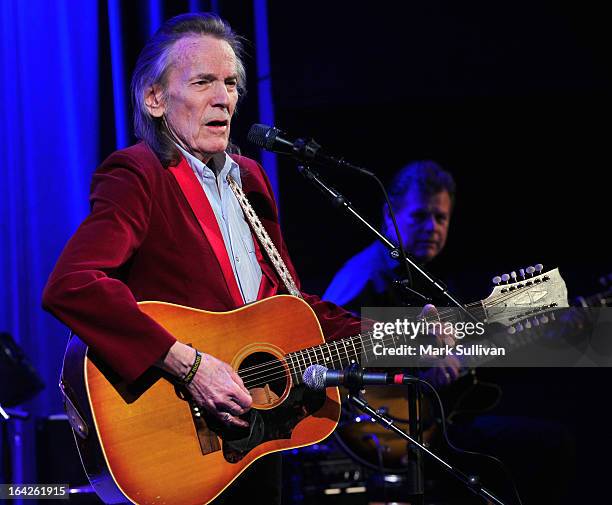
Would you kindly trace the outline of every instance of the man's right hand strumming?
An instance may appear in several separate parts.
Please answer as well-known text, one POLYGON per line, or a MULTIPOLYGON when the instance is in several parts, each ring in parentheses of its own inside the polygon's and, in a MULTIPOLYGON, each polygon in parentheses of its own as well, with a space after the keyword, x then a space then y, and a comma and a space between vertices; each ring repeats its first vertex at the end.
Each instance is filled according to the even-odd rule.
MULTIPOLYGON (((238 427, 248 427, 248 423, 238 417, 250 409, 252 402, 251 395, 244 385, 242 380, 230 365, 208 354, 201 353, 201 359, 195 373, 186 387, 196 403, 227 425, 238 427)), ((197 356, 197 351, 191 347, 179 342, 175 342, 158 366, 182 380, 193 371, 197 356)))

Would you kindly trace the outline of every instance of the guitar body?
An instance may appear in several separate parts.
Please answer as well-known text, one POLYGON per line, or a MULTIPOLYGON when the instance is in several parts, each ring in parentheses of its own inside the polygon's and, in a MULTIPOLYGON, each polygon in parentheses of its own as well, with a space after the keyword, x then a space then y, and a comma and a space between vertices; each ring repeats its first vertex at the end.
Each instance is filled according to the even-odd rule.
POLYGON ((175 385, 164 372, 154 367, 132 384, 124 383, 93 355, 77 337, 72 338, 66 353, 62 381, 64 389, 82 419, 78 421, 68 407, 71 422, 84 424, 84 430, 75 429, 75 437, 85 469, 96 492, 106 503, 179 504, 206 504, 215 498, 251 464, 266 454, 311 444, 326 438, 336 428, 340 413, 339 391, 334 387, 319 393, 306 389, 283 357, 288 353, 324 342, 319 324, 311 308, 300 299, 289 296, 276 296, 229 312, 214 313, 161 302, 141 302, 139 307, 181 341, 230 364, 243 378, 253 397, 253 409, 243 417, 251 422, 249 429, 231 429, 223 426, 197 409, 183 389, 175 385))
MULTIPOLYGON (((311 309, 302 299, 281 294, 225 313, 214 313, 161 302, 140 302, 140 308, 181 341, 230 364, 240 376, 253 397, 253 407, 244 417, 250 424, 248 429, 228 428, 198 409, 184 389, 174 383, 169 376, 154 366, 133 383, 126 384, 77 337, 71 339, 66 351, 60 386, 65 394, 65 404, 86 473, 93 487, 105 503, 172 504, 207 504, 219 495, 252 463, 266 454, 316 443, 330 435, 338 424, 340 413, 340 396, 337 388, 328 388, 322 392, 306 389, 301 376, 309 365, 320 364, 333 369, 360 362, 362 352, 373 345, 372 331, 325 344, 317 318, 311 309)), ((475 304, 479 321, 501 324, 515 331, 520 321, 534 320, 554 308, 567 307, 567 290, 557 268, 496 286, 489 297, 475 304)), ((401 399, 393 408, 401 418, 405 410, 401 399)), ((396 339, 391 336, 379 342, 395 347, 396 339)), ((351 438, 362 436, 358 431, 351 438)))

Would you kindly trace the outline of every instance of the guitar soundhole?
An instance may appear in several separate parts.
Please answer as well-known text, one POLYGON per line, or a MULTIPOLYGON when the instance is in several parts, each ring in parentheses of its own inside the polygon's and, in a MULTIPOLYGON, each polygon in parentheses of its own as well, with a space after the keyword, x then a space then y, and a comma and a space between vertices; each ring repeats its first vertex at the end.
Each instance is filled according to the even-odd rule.
POLYGON ((289 384, 286 365, 277 357, 272 354, 265 352, 256 352, 246 357, 239 366, 238 372, 244 383, 253 398, 253 405, 263 407, 276 405, 281 400, 287 389, 289 384))

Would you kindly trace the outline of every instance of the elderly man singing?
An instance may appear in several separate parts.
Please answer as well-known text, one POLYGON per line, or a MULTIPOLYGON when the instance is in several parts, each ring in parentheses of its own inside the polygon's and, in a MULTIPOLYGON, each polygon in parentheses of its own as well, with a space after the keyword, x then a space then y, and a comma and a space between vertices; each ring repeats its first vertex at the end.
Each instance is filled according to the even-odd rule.
MULTIPOLYGON (((194 404, 232 431, 250 430, 248 412, 252 404, 251 393, 232 367, 203 349, 179 340, 144 312, 136 304, 143 300, 156 300, 217 312, 228 311, 277 294, 289 293, 302 297, 314 311, 326 339, 332 340, 359 333, 360 320, 334 304, 321 301, 318 297, 302 293, 279 226, 276 204, 265 172, 254 160, 228 153, 232 117, 245 84, 241 40, 222 19, 208 14, 183 14, 167 21, 145 46, 136 64, 132 82, 135 133, 141 140, 138 144, 111 154, 94 173, 91 190, 91 212, 63 250, 44 292, 43 306, 73 330, 118 377, 130 385, 153 367, 160 367, 190 394, 194 404), (244 204, 254 209, 255 224, 247 218, 244 204), (240 202, 242 193, 246 194, 247 203, 240 202), (264 230, 253 230, 260 221, 264 230)), ((279 458, 273 455, 259 459, 217 499, 227 503, 245 503, 257 495, 259 503, 280 503, 279 458)), ((225 338, 229 341, 237 336, 228 332, 225 338)))

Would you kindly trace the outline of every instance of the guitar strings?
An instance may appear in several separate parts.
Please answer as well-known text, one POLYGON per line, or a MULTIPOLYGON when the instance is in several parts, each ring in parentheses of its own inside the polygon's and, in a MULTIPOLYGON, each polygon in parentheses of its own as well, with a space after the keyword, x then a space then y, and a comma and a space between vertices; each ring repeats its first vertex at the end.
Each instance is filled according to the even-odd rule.
MULTIPOLYGON (((454 308, 449 310, 440 310, 437 314, 436 320, 445 321, 452 318, 455 312, 454 308), (447 317, 446 314, 450 314, 447 317)), ((266 366, 275 362, 271 361, 244 368, 239 371, 244 372, 255 370, 266 366)), ((362 336, 368 336, 365 332, 364 334, 359 334, 339 340, 349 340, 353 338, 358 338, 362 336)), ((480 302, 472 302, 474 303, 467 304, 466 307, 480 305, 480 302)), ((294 354, 298 352, 302 352, 307 349, 303 349, 294 353, 288 353, 290 354, 294 354)), ((326 344, 321 344, 321 346, 328 345, 334 342, 330 342, 326 344)), ((430 317, 434 317, 436 315, 432 314, 430 317)), ((249 375, 245 375, 245 377, 249 377, 249 375)), ((321 347, 319 346, 313 346, 316 347, 321 347)))
MULTIPOLYGON (((337 345, 340 343, 344 346, 344 353, 348 361, 351 361, 346 343, 348 340, 355 349, 354 340, 359 339, 358 343, 363 352, 373 349, 374 344, 371 340, 372 332, 368 333, 334 341, 298 351, 285 355, 283 361, 270 361, 244 369, 240 372, 252 371, 256 369, 260 369, 258 372, 245 375, 244 377, 250 384, 254 380, 258 381, 264 379, 276 377, 277 380, 285 376, 285 368, 289 369, 290 373, 297 371, 301 371, 302 367, 301 359, 307 368, 306 358, 313 365, 310 353, 310 349, 315 354, 315 360, 318 360, 316 352, 318 346, 325 361, 327 361, 324 355, 323 347, 326 347, 333 363, 334 359, 330 345, 333 343, 336 349, 337 358, 342 366, 342 357, 337 345), (289 364, 286 359, 288 356, 293 362, 292 354, 298 361, 298 367, 296 368, 293 363, 289 364), (371 345, 364 345, 363 340, 364 335, 370 337, 371 345), (272 374, 261 376, 262 372, 273 372, 272 374), (270 367, 273 363, 274 367, 270 367)), ((496 303, 515 296, 515 292, 498 296, 496 303)), ((441 316, 450 312, 454 313, 456 309, 442 310, 436 315, 441 316)), ((443 321, 453 316, 434 318, 439 321, 443 321)), ((475 302, 467 305, 469 306, 481 305, 481 302, 475 302)), ((395 342, 395 336, 389 336, 394 344, 395 342)), ((535 285, 527 288, 530 289, 539 285, 535 285)), ((386 344, 384 337, 381 343, 386 344)), ((435 313, 431 316, 435 317, 435 313)))
MULTIPOLYGON (((295 372, 299 381, 300 373, 310 365, 321 362, 326 363, 330 359, 333 365, 337 359, 342 367, 345 358, 349 364, 352 360, 358 360, 359 355, 373 350, 375 343, 371 340, 372 332, 368 332, 365 334, 360 334, 350 338, 335 341, 299 351, 285 355, 283 361, 268 362, 267 364, 273 363, 276 365, 244 377, 243 376, 245 387, 255 387, 286 378, 286 369, 290 374, 295 372), (370 345, 362 339, 364 336, 370 336, 370 345), (320 350, 323 360, 320 360, 317 355, 316 347, 320 350), (322 347, 327 347, 329 358, 326 358, 322 347), (336 357, 333 356, 331 347, 332 343, 336 349, 336 357), (347 345, 346 340, 353 340, 350 345, 347 345), (297 360, 297 366, 293 364, 294 359, 297 360)), ((395 338, 392 334, 379 340, 384 345, 393 342, 395 345, 395 338)))
MULTIPOLYGON (((437 313, 429 316, 443 322, 454 317, 457 309, 451 309, 440 309, 437 313)), ((241 373, 252 371, 266 367, 271 364, 277 361, 270 361, 242 369, 241 373)), ((361 339, 362 336, 372 336, 366 333, 364 334, 360 334, 337 341, 336 342, 358 338, 361 339)), ((482 302, 473 302, 466 305, 468 307, 481 306, 482 302)), ((497 302, 502 299, 506 299, 507 295, 503 294, 498 297, 497 302)), ((315 347, 329 346, 332 342, 313 347, 313 353, 315 347)), ((240 377, 248 378, 254 374, 248 374, 240 377)), ((304 349, 290 354, 296 354, 300 352, 308 351, 304 349)), ((425 317, 426 321, 427 317, 425 317)))
MULTIPOLYGON (((328 359, 324 357, 323 347, 327 347, 332 363, 334 359, 330 345, 333 344, 336 348, 337 359, 342 366, 342 359, 347 359, 348 363, 352 359, 349 354, 349 351, 355 353, 354 359, 357 359, 355 340, 359 339, 358 343, 362 353, 373 349, 374 345, 371 339, 372 332, 366 333, 301 350, 285 355, 283 360, 270 361, 249 367, 239 371, 243 373, 247 371, 251 372, 258 370, 257 372, 244 375, 238 374, 246 381, 245 385, 249 384, 250 388, 259 385, 263 385, 268 382, 285 378, 287 368, 290 373, 302 370, 302 364, 299 359, 303 360, 304 366, 307 367, 306 359, 313 364, 310 352, 314 353, 315 360, 318 360, 316 349, 319 348, 324 359, 324 363, 328 359), (363 336, 370 336, 371 345, 369 346, 363 342, 363 336), (288 363, 287 357, 293 362, 292 354, 298 361, 298 366, 288 363), (344 348, 344 358, 338 348, 338 343, 341 343, 344 348), (262 380, 267 381, 262 384, 257 382, 262 380), (347 350, 347 341, 350 341, 350 345, 347 350), (267 372, 270 374, 261 376, 261 374, 267 372), (349 350, 351 345, 354 350, 349 350), (252 381, 256 381, 255 385, 252 381)), ((437 320, 441 322, 454 316, 456 309, 451 308, 450 310, 441 310, 437 314, 432 314, 432 321, 437 320), (454 314, 451 316, 445 316, 450 312, 454 314)), ((498 296, 495 302, 490 302, 491 306, 494 303, 498 304, 507 299, 514 297, 518 292, 516 293, 509 293, 498 296)), ((482 305, 482 302, 476 302, 465 305, 466 307, 482 305)), ((539 284, 527 287, 527 291, 538 286, 539 284)), ((388 336, 395 345, 395 336, 388 336)), ((384 337, 381 344, 386 344, 384 337)), ((427 321, 427 315, 424 319, 427 321)))
MULTIPOLYGON (((253 387, 262 386, 268 383, 286 378, 286 369, 291 373, 295 372, 299 380, 301 372, 305 371, 308 366, 320 362, 314 347, 286 355, 284 361, 274 362, 267 362, 276 364, 275 366, 250 375, 250 378, 244 382, 246 388, 253 387), (290 355, 294 355, 290 364, 287 359, 290 355), (297 368, 293 363, 293 359, 296 359, 298 363, 297 368), (310 350, 314 353, 314 362, 310 350), (267 372, 272 372, 265 375, 260 375, 267 372)), ((342 367, 345 358, 349 364, 353 359, 358 361, 359 352, 356 351, 358 346, 363 354, 373 350, 375 344, 371 340, 371 345, 361 340, 353 350, 343 342, 339 340, 330 342, 327 347, 331 358, 325 358, 322 348, 321 349, 322 362, 326 363, 327 359, 331 359, 332 365, 337 359, 342 367), (336 348, 336 358, 332 354, 330 344, 334 344, 336 348), (340 342, 344 348, 344 352, 338 348, 340 342)), ((391 334, 386 338, 379 339, 383 346, 393 341, 395 344, 395 339, 391 334)), ((362 337, 361 334, 352 338, 362 337)), ((371 337, 371 331, 367 334, 371 337)))
MULTIPOLYGON (((280 362, 280 371, 278 366, 264 371, 273 371, 273 373, 258 377, 253 378, 245 382, 245 386, 252 387, 262 386, 275 381, 286 379, 285 369, 288 369, 290 373, 296 372, 296 377, 300 378, 299 372, 306 369, 310 365, 319 363, 320 361, 315 350, 312 348, 315 355, 313 360, 309 350, 297 351, 301 354, 293 353, 298 362, 297 367, 287 361, 280 362), (264 382, 258 382, 263 379, 264 382)), ((344 344, 344 357, 338 349, 336 349, 338 355, 334 358, 331 353, 331 348, 328 346, 332 363, 338 360, 341 366, 344 366, 343 361, 345 358, 349 364, 352 360, 358 360, 359 353, 356 349, 352 350, 344 344), (351 357, 352 353, 355 356, 351 357)), ((362 352, 367 354, 365 350, 373 350, 373 345, 359 343, 358 347, 361 348, 362 352)), ((388 344, 383 337, 383 345, 388 344)), ((324 357, 323 362, 325 362, 329 359, 324 357)), ((393 336, 389 336, 389 338, 395 341, 393 336)), ((334 341, 330 343, 341 342, 339 341, 334 341)), ((324 355, 321 349, 322 357, 324 355)))
MULTIPOLYGON (((290 366, 287 361, 279 362, 280 366, 276 366, 267 370, 261 372, 273 371, 271 374, 253 378, 244 382, 246 388, 250 388, 260 386, 279 380, 286 378, 285 370, 289 369, 290 373, 295 372, 299 380, 299 372, 302 372, 302 363, 299 362, 300 357, 303 361, 304 370, 309 366, 307 362, 310 362, 310 365, 315 364, 308 350, 298 351, 302 355, 297 357, 299 363, 297 368, 292 364, 290 366), (303 353, 305 351, 308 353, 305 357, 303 353)), ((344 343, 344 356, 341 355, 337 343, 342 341, 333 341, 329 344, 334 344, 336 348, 337 354, 336 358, 342 367, 345 358, 349 364, 352 360, 358 360, 358 356, 356 349, 351 352, 355 354, 354 358, 350 356, 350 351, 344 343)), ((374 342, 370 345, 362 343, 359 346, 363 354, 366 349, 372 350, 374 347, 374 342)), ((329 346, 331 362, 334 364, 335 360, 331 353, 329 346)), ((383 337, 382 339, 383 345, 387 343, 383 337)), ((318 364, 318 360, 315 351, 315 360, 318 364)), ((393 336, 389 336, 389 339, 395 341, 393 336)))
MULTIPOLYGON (((311 351, 316 355, 316 350, 317 348, 321 350, 321 355, 324 356, 323 347, 327 347, 332 360, 333 361, 332 351, 330 347, 333 344, 336 348, 336 352, 340 357, 340 352, 337 348, 340 343, 345 347, 345 353, 348 356, 346 349, 346 342, 351 341, 350 346, 354 346, 353 340, 363 341, 363 337, 372 337, 373 333, 369 331, 345 338, 333 341, 297 351, 285 355, 285 358, 290 355, 295 355, 296 358, 299 358, 298 353, 302 354, 306 352, 309 356, 311 351)), ((270 361, 242 369, 241 369, 239 374, 243 380, 258 375, 262 372, 273 370, 273 368, 266 368, 267 367, 272 364, 277 364, 276 369, 280 368, 285 369, 284 365, 278 365, 278 360, 270 361), (246 372, 256 372, 243 375, 246 372)), ((432 317, 436 318, 431 321, 444 321, 453 317, 452 316, 444 317, 435 317, 432 313, 432 317)), ((363 343, 359 343, 359 347, 363 347, 363 343)), ((388 337, 394 339, 393 335, 388 337)), ((440 316, 442 313, 438 313, 440 316)))
MULTIPOLYGON (((509 292, 507 293, 503 293, 492 299, 488 304, 491 307, 498 305, 503 302, 514 297, 519 292, 509 292)), ((456 308, 440 308, 437 313, 438 317, 437 319, 441 321, 453 318, 457 310, 456 308)), ((242 372, 253 370, 264 367, 274 362, 267 362, 242 369, 242 372)), ((482 301, 465 304, 465 307, 471 307, 480 306, 484 310, 482 306, 482 301)), ((534 284, 521 291, 522 293, 535 287, 539 286, 539 284, 534 284)), ((358 337, 362 335, 357 335, 354 337, 358 337)), ((436 316, 432 313, 432 317, 436 316)))
MULTIPOLYGON (((259 370, 245 375, 239 374, 244 381, 245 387, 255 387, 274 380, 280 380, 286 376, 286 370, 299 376, 308 366, 317 363, 329 363, 330 360, 333 366, 337 360, 342 367, 345 358, 349 364, 353 359, 359 361, 358 355, 373 351, 375 344, 372 338, 373 332, 368 332, 348 338, 334 341, 298 351, 285 355, 282 360, 270 361, 258 366, 259 370), (317 354, 317 350, 321 352, 321 360, 317 354), (369 337, 370 343, 366 342, 365 337, 369 337), (326 348, 329 357, 324 356, 326 348), (334 353, 332 345, 336 348, 334 353), (297 365, 293 363, 297 360, 297 365)), ((384 346, 391 343, 396 344, 397 336, 389 335, 375 342, 384 346)))

